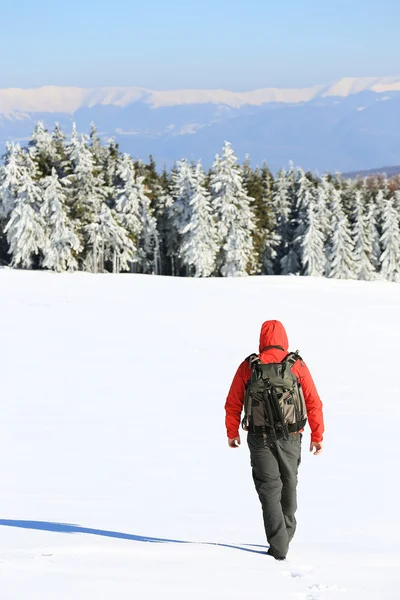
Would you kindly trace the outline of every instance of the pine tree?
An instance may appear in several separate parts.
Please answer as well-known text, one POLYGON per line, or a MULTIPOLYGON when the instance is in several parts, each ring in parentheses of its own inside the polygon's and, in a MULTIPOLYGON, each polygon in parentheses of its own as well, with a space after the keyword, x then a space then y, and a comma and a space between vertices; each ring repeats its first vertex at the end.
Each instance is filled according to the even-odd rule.
POLYGON ((364 199, 362 190, 356 190, 354 197, 353 222, 354 224, 352 234, 354 245, 354 257, 355 275, 362 280, 370 280, 375 279, 375 270, 371 261, 372 255, 372 246, 371 233, 367 219, 368 215, 364 211, 364 199))
POLYGON ((59 179, 56 170, 53 168, 52 174, 44 179, 42 184, 43 194, 43 203, 41 209, 41 214, 46 224, 46 242, 43 249, 43 267, 49 269, 59 272, 77 270, 78 264, 76 257, 82 248, 79 239, 74 230, 73 225, 68 215, 66 205, 66 195, 62 183, 59 179))
POLYGON ((21 182, 25 172, 25 165, 26 161, 22 150, 19 144, 6 143, 6 152, 3 158, 4 166, 0 168, 0 219, 6 220, 14 208, 17 192, 21 186, 21 182))
POLYGON ((60 125, 56 121, 54 130, 52 134, 53 158, 53 165, 60 179, 68 175, 71 171, 69 168, 67 153, 66 142, 66 137, 62 130, 60 125))
POLYGON ((158 267, 160 263, 160 245, 156 219, 151 208, 151 202, 145 191, 144 184, 144 177, 136 177, 136 183, 138 192, 139 204, 139 211, 141 226, 141 232, 138 249, 138 264, 142 273, 153 274, 158 274, 158 267))
POLYGON ((12 256, 11 266, 20 266, 23 268, 29 268, 33 266, 35 257, 37 262, 39 257, 46 247, 46 225, 41 213, 42 198, 40 188, 32 176, 35 174, 35 169, 31 162, 27 161, 25 167, 22 171, 21 176, 16 192, 15 203, 8 222, 4 230, 7 235, 7 239, 9 246, 9 252, 12 256))
POLYGON ((317 212, 316 203, 315 187, 307 174, 302 169, 298 169, 298 175, 297 198, 297 225, 295 231, 295 236, 292 243, 292 251, 301 258, 298 261, 302 267, 304 274, 314 275, 319 276, 323 274, 324 265, 320 255, 323 251, 323 239, 317 212))
MULTIPOLYGON (((170 239, 168 246, 168 254, 171 258, 173 274, 182 274, 182 269, 184 269, 179 257, 179 252, 182 242, 181 238, 182 232, 190 222, 191 211, 190 210, 190 202, 192 197, 193 183, 193 174, 191 166, 187 162, 185 158, 177 162, 171 174, 171 191, 172 203, 169 209, 169 220, 171 224, 170 239)), ((187 271, 184 272, 187 276, 187 271)))
POLYGON ((166 170, 164 170, 159 180, 159 183, 155 185, 153 192, 153 199, 152 203, 154 207, 154 215, 156 220, 160 243, 160 259, 157 272, 160 274, 174 275, 174 257, 173 252, 176 247, 174 244, 174 229, 171 217, 171 207, 173 204, 173 199, 169 189, 171 185, 166 170))
POLYGON ((400 221, 399 214, 395 207, 394 198, 387 198, 384 203, 383 222, 383 228, 381 240, 383 250, 381 257, 381 276, 389 281, 400 282, 400 221))
POLYGON ((326 258, 324 248, 324 239, 317 206, 315 200, 310 200, 307 209, 306 225, 304 234, 301 241, 303 254, 302 255, 302 263, 304 275, 315 276, 319 277, 323 276, 326 266, 326 258))
POLYGON ((330 272, 328 276, 339 279, 350 279, 354 278, 354 274, 355 268, 353 254, 354 250, 354 246, 350 231, 349 223, 346 215, 343 209, 342 202, 342 191, 339 189, 334 189, 332 197, 332 227, 333 235, 328 254, 330 267, 330 272))
MULTIPOLYGON (((263 214, 263 218, 258 221, 258 226, 263 228, 264 234, 263 244, 261 245, 259 253, 262 267, 262 272, 271 275, 275 274, 275 266, 281 241, 278 225, 278 217, 275 206, 274 197, 274 179, 271 172, 265 163, 261 171, 261 175, 263 186, 263 201, 262 206, 263 214)), ((256 211, 256 219, 257 217, 257 209, 256 211)))
POLYGON ((118 176, 117 172, 120 159, 120 155, 118 143, 115 140, 111 139, 108 143, 107 147, 103 148, 103 158, 101 163, 96 162, 102 158, 95 158, 96 172, 98 173, 102 173, 105 185, 108 190, 108 196, 111 202, 115 195, 115 190, 114 190, 118 176))
POLYGON ((117 167, 116 174, 120 182, 117 189, 116 196, 116 217, 119 223, 124 227, 135 246, 137 249, 138 242, 142 227, 140 216, 140 212, 139 191, 136 182, 136 177, 134 164, 131 158, 128 154, 124 154, 119 158, 117 167))
POLYGON ((244 167, 244 184, 248 195, 254 199, 253 206, 255 225, 253 232, 254 260, 257 261, 257 273, 262 273, 273 274, 275 261, 277 256, 277 250, 280 243, 280 238, 277 229, 277 217, 274 204, 274 179, 272 174, 265 162, 262 168, 257 167, 254 171, 251 169, 249 160, 247 157, 244 167))
POLYGON ((254 268, 255 262, 252 234, 254 229, 254 214, 251 206, 252 200, 246 193, 243 184, 243 178, 231 145, 226 141, 221 158, 217 155, 213 168, 213 173, 211 177, 211 198, 213 211, 217 221, 217 229, 220 249, 219 264, 220 271, 223 276, 245 276, 254 268))
POLYGON ((98 241, 95 235, 96 228, 95 224, 100 224, 100 215, 108 190, 104 184, 102 173, 96 170, 92 154, 87 146, 85 137, 77 138, 74 133, 69 143, 69 154, 73 169, 72 174, 68 176, 70 194, 71 216, 77 224, 78 234, 80 232, 84 250, 83 255, 84 263, 97 272, 96 259, 98 255, 98 241), (87 256, 91 253, 91 257, 87 256))
POLYGON ((118 273, 121 271, 129 271, 134 260, 135 256, 135 247, 131 239, 129 238, 125 229, 119 225, 113 214, 112 210, 108 207, 106 203, 102 203, 97 221, 89 224, 85 228, 87 233, 92 252, 87 259, 87 263, 88 269, 94 273, 100 272, 104 272, 106 263, 109 262, 114 273, 118 273))
POLYGON ((378 213, 376 204, 370 204, 369 211, 367 216, 368 230, 368 235, 370 240, 371 246, 371 262, 374 269, 377 274, 380 269, 380 258, 382 251, 381 252, 380 239, 381 235, 379 231, 378 224, 378 213))
POLYGON ((28 145, 29 154, 37 167, 39 178, 50 175, 57 159, 55 147, 53 141, 53 137, 44 126, 44 124, 39 121, 35 127, 28 145))
POLYGON ((99 168, 103 168, 107 153, 107 149, 102 145, 98 132, 96 125, 92 122, 90 126, 89 141, 89 149, 90 149, 95 167, 99 168))
POLYGON ((277 256, 280 257, 278 270, 282 275, 297 274, 300 272, 301 258, 302 253, 301 246, 301 238, 299 230, 299 204, 297 195, 298 183, 298 173, 294 168, 293 163, 290 163, 289 170, 283 174, 286 181, 282 189, 285 193, 281 197, 281 201, 283 212, 284 210, 282 219, 278 220, 278 225, 282 242, 280 251, 277 256))
POLYGON ((274 183, 273 198, 274 211, 276 215, 277 225, 277 231, 280 241, 277 251, 277 264, 275 271, 279 274, 281 270, 281 261, 288 254, 289 232, 290 206, 289 193, 290 181, 285 170, 283 168, 279 173, 274 183))
POLYGON ((194 268, 196 277, 206 277, 211 275, 214 271, 215 267, 216 255, 218 250, 216 225, 213 217, 210 203, 209 194, 205 188, 205 176, 200 163, 193 167, 192 180, 192 187, 191 198, 189 203, 190 217, 189 223, 180 231, 181 237, 180 257, 184 265, 188 267, 189 273, 192 267, 194 268))

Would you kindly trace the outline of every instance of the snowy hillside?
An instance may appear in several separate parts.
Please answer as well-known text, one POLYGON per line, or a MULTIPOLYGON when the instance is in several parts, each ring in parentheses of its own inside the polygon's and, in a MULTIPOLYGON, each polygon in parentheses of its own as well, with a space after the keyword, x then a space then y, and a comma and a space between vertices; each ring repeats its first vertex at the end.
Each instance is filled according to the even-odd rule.
POLYGON ((389 283, 345 282, 307 278, 180 279, 127 275, 62 275, 0 269, 1 392, 0 451, 2 458, 0 502, 0 600, 126 600, 191 600, 243 598, 285 600, 398 600, 400 580, 397 423, 400 418, 400 383, 395 379, 400 287, 389 283), (225 437, 223 404, 237 363, 257 348, 260 323, 269 318, 281 319, 287 327, 292 349, 299 348, 310 366, 324 402, 327 429, 325 454, 318 458, 308 455, 306 433, 300 470, 298 530, 287 563, 278 563, 262 554, 265 542, 259 503, 253 488, 245 439, 240 450, 228 450, 225 437))

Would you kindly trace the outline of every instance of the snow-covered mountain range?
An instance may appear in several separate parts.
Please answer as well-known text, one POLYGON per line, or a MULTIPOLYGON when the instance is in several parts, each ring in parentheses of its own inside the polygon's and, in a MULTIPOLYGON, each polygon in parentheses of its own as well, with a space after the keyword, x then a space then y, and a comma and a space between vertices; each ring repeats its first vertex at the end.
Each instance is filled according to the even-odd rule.
POLYGON ((26 141, 36 120, 43 120, 49 128, 58 120, 67 130, 74 119, 81 131, 86 131, 91 121, 95 122, 104 137, 116 137, 123 150, 144 158, 151 152, 159 162, 169 163, 183 156, 194 159, 201 158, 207 166, 226 138, 232 141, 240 157, 249 153, 254 163, 266 160, 274 170, 292 160, 308 169, 350 171, 400 163, 400 140, 396 134, 395 124, 400 116, 400 76, 381 78, 345 78, 333 83, 298 89, 267 88, 243 93, 220 90, 181 90, 155 91, 133 87, 91 88, 58 87, 50 86, 34 89, 0 89, 0 146, 10 139, 26 141))

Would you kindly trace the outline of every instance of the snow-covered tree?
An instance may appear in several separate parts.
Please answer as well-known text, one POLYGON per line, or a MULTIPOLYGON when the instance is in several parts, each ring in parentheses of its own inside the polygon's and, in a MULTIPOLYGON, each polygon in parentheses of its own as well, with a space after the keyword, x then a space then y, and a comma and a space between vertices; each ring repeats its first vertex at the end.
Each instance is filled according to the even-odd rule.
POLYGON ((280 266, 281 260, 288 254, 288 234, 290 214, 290 183, 289 179, 286 175, 286 170, 282 169, 275 180, 273 198, 274 206, 277 222, 277 233, 280 239, 280 243, 277 252, 277 259, 278 263, 277 268, 277 272, 280 273, 280 266))
POLYGON ((377 205, 372 203, 369 208, 367 217, 368 229, 368 235, 370 240, 371 246, 371 262, 376 273, 378 273, 380 269, 380 262, 381 252, 380 239, 381 235, 379 230, 378 219, 378 214, 377 205))
POLYGON ((60 179, 67 175, 71 172, 70 166, 68 162, 66 143, 66 137, 61 128, 60 124, 56 122, 52 135, 53 155, 53 165, 57 172, 60 179))
POLYGON ((89 137, 89 148, 92 154, 94 164, 99 168, 103 167, 106 156, 108 153, 108 149, 103 146, 100 138, 98 134, 97 128, 95 124, 91 122, 89 137))
POLYGON ((278 251, 278 273, 285 275, 299 273, 300 269, 302 251, 299 242, 299 219, 299 210, 297 194, 298 180, 298 173, 294 168, 293 163, 290 163, 288 171, 282 171, 278 177, 276 194, 280 188, 280 197, 275 194, 275 201, 277 208, 278 229, 281 240, 281 245, 278 251), (278 201, 280 201, 281 207, 281 216, 279 216, 279 206, 278 201))
POLYGON ((86 143, 86 139, 83 135, 80 140, 74 142, 73 149, 70 156, 73 164, 73 174, 69 176, 71 183, 71 188, 73 196, 73 204, 75 215, 85 223, 91 223, 100 212, 102 204, 107 193, 104 183, 102 173, 96 172, 93 157, 86 143))
POLYGON ((41 212, 42 199, 41 190, 37 182, 33 179, 29 168, 26 166, 22 171, 20 180, 16 193, 15 203, 8 222, 4 230, 7 235, 7 239, 9 246, 9 252, 12 256, 12 266, 20 266, 23 268, 30 268, 33 264, 35 256, 39 256, 44 250, 47 242, 46 237, 46 224, 41 212))
POLYGON ((129 154, 125 154, 119 159, 116 172, 120 182, 116 195, 116 217, 118 221, 126 230, 133 243, 137 247, 142 227, 140 216, 140 200, 139 193, 140 191, 136 182, 136 177, 134 164, 129 154))
POLYGON ((299 168, 298 171, 298 182, 297 199, 297 203, 299 211, 299 216, 301 217, 308 214, 308 208, 311 203, 315 202, 315 187, 313 183, 306 174, 303 169, 299 168))
POLYGON ((243 184, 242 172, 237 164, 237 159, 230 144, 226 141, 221 156, 217 156, 213 166, 213 173, 211 177, 211 198, 213 210, 216 219, 220 249, 219 263, 220 271, 223 276, 244 276, 250 273, 255 261, 252 234, 254 227, 254 214, 251 206, 252 200, 246 193, 243 184))
POLYGON ((56 150, 54 143, 52 134, 48 132, 48 131, 40 120, 35 127, 28 145, 29 154, 36 165, 41 178, 51 174, 52 170, 55 165, 57 159, 56 150))
POLYGON ((275 274, 275 267, 278 256, 278 252, 281 245, 281 237, 278 224, 278 215, 276 208, 274 194, 274 180, 271 172, 265 164, 261 171, 262 190, 261 205, 261 210, 255 210, 256 216, 256 229, 261 226, 263 230, 262 240, 259 244, 259 259, 263 273, 270 275, 275 274), (264 217, 260 218, 260 211, 264 217))
POLYGON ((316 191, 316 199, 318 215, 320 225, 325 245, 328 242, 332 234, 331 221, 331 206, 334 186, 330 178, 326 175, 324 175, 316 191))
POLYGON ((332 196, 332 228, 333 234, 331 243, 329 247, 328 255, 330 267, 330 271, 329 276, 333 278, 342 279, 350 279, 354 278, 355 267, 353 258, 354 246, 350 231, 350 226, 342 205, 342 193, 340 189, 334 188, 332 196))
POLYGON ((299 262, 306 271, 317 270, 314 274, 319 275, 320 268, 319 261, 316 257, 318 253, 317 247, 319 243, 320 235, 320 224, 316 208, 316 197, 315 188, 312 182, 307 175, 302 169, 298 169, 297 188, 297 215, 296 213, 297 226, 295 230, 295 236, 292 243, 292 250, 299 258, 299 262), (304 239, 308 232, 307 240, 304 239))
POLYGON ((156 271, 160 274, 175 274, 175 257, 174 253, 177 248, 177 242, 175 238, 175 230, 171 218, 171 208, 173 204, 173 199, 169 189, 168 174, 164 171, 158 184, 153 184, 153 197, 154 215, 156 220, 160 243, 160 260, 156 271))
POLYGON ((171 216, 174 226, 179 233, 189 224, 191 215, 190 204, 193 188, 193 170, 191 165, 184 158, 176 163, 171 175, 171 194, 173 199, 173 203, 171 207, 171 216))
POLYGON ((320 215, 315 200, 311 198, 308 204, 306 218, 304 234, 301 241, 302 247, 302 263, 304 275, 322 277, 326 267, 326 258, 324 246, 324 239, 320 219, 320 215))
POLYGON ((154 274, 158 274, 157 268, 160 263, 160 248, 159 237, 157 229, 157 222, 152 210, 150 198, 147 195, 144 186, 144 177, 137 177, 136 182, 139 200, 139 213, 141 225, 141 234, 139 239, 138 254, 138 264, 142 273, 154 274))
POLYGON ((400 282, 400 219, 398 211, 396 210, 393 198, 387 198, 384 203, 383 220, 383 229, 381 239, 382 247, 383 251, 380 259, 381 265, 381 276, 389 281, 400 282))
POLYGON ((189 204, 189 222, 180 232, 181 237, 180 256, 184 265, 190 269, 194 267, 195 277, 205 277, 209 276, 214 272, 216 257, 218 249, 216 224, 212 214, 209 195, 205 187, 205 176, 201 165, 199 162, 196 167, 193 167, 191 196, 189 204))
POLYGON ((106 263, 110 262, 113 272, 117 273, 121 271, 129 271, 134 260, 135 256, 135 247, 132 241, 128 236, 126 230, 118 224, 111 210, 106 203, 102 203, 97 222, 91 223, 85 227, 92 250, 87 259, 87 268, 94 273, 100 272, 104 272, 106 263))
POLYGON ((376 278, 375 270, 371 260, 373 252, 370 226, 368 220, 368 214, 365 213, 363 192, 360 189, 355 191, 354 199, 353 220, 353 229, 352 234, 354 246, 354 261, 355 275, 362 280, 371 280, 376 278))
POLYGON ((44 179, 42 184, 43 196, 43 203, 41 209, 41 214, 46 224, 46 242, 43 248, 43 267, 49 269, 60 272, 67 271, 75 271, 78 267, 77 256, 81 249, 80 241, 74 230, 74 226, 68 215, 66 205, 66 196, 65 191, 55 169, 53 169, 52 174, 44 179))
POLYGON ((168 210, 168 220, 171 225, 167 252, 171 259, 173 274, 179 274, 183 266, 180 259, 180 250, 182 232, 190 222, 190 205, 193 189, 193 171, 191 165, 184 159, 177 162, 171 174, 171 182, 170 189, 172 201, 168 210))
POLYGON ((7 219, 14 207, 17 193, 21 186, 21 182, 26 169, 25 162, 25 158, 22 150, 19 144, 6 143, 6 152, 3 158, 4 164, 0 169, 0 219, 7 219))

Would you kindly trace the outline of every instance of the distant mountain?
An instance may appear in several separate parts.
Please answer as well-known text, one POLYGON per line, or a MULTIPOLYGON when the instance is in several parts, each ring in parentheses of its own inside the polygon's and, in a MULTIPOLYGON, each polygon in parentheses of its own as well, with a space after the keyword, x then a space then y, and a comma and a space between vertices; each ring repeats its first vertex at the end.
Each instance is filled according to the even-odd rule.
POLYGON ((201 158, 208 167, 226 139, 231 141, 241 160, 248 153, 254 165, 266 160, 274 171, 292 161, 306 169, 320 172, 337 170, 353 172, 372 169, 378 164, 400 164, 400 140, 396 128, 400 115, 400 77, 385 78, 346 78, 334 83, 301 89, 282 89, 268 88, 250 92, 238 93, 221 90, 195 90, 153 91, 140 88, 76 88, 46 87, 35 89, 0 89, 0 151, 8 139, 26 142, 36 121, 41 120, 51 129, 57 120, 67 132, 74 120, 81 132, 87 131, 91 122, 95 122, 103 138, 115 137, 123 150, 137 157, 146 158, 151 152, 160 165, 170 164, 183 156, 193 160, 201 158))
POLYGON ((358 177, 363 178, 369 177, 377 175, 386 175, 390 178, 400 174, 400 166, 392 166, 390 167, 383 167, 379 168, 353 172, 349 173, 344 173, 343 175, 349 178, 354 179, 358 177))

